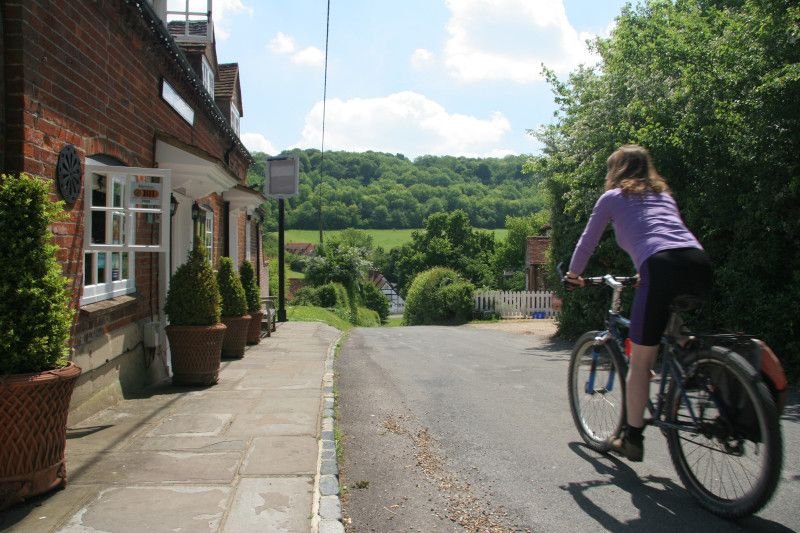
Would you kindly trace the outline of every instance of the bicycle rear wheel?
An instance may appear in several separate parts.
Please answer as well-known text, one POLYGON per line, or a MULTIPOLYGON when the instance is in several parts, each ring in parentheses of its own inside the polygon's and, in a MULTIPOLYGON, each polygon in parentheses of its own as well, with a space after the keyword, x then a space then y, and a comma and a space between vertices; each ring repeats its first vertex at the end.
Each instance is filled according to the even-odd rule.
POLYGON ((624 421, 625 411, 625 374, 623 357, 616 345, 612 342, 595 345, 595 339, 601 332, 591 331, 582 335, 576 343, 571 354, 568 377, 568 393, 573 420, 583 440, 594 450, 604 452, 610 449, 609 437, 617 435, 624 421))
POLYGON ((778 484, 782 462, 782 440, 778 415, 771 396, 755 370, 738 354, 718 346, 696 353, 696 360, 688 370, 684 394, 678 384, 670 383, 667 420, 683 428, 666 430, 670 455, 683 484, 704 508, 719 516, 731 519, 750 515, 761 509, 770 499, 778 484))

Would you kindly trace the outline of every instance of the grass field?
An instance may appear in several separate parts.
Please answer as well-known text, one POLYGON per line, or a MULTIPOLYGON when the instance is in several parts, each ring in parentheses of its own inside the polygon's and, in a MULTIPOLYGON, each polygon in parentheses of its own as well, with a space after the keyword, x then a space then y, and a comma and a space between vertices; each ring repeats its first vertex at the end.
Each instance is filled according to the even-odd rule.
MULTIPOLYGON (((411 233, 415 230, 409 229, 388 230, 386 229, 370 229, 368 230, 361 230, 372 236, 375 246, 380 246, 386 251, 404 244, 411 241, 411 233)), ((302 242, 318 244, 319 240, 319 230, 286 230, 284 236, 285 243, 298 242, 302 242)), ((488 230, 494 232, 496 241, 499 242, 505 239, 507 234, 507 229, 500 229, 488 230)), ((323 238, 326 239, 340 232, 340 230, 330 230, 325 232, 323 238)))

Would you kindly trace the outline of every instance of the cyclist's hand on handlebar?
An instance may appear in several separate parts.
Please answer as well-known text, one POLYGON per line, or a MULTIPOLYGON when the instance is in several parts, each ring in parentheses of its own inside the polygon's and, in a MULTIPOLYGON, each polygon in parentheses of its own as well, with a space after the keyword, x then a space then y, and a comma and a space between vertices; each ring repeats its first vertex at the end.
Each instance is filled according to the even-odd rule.
POLYGON ((585 286, 585 282, 583 278, 571 272, 567 272, 565 276, 562 279, 563 284, 565 289, 569 292, 571 292, 577 288, 585 286))

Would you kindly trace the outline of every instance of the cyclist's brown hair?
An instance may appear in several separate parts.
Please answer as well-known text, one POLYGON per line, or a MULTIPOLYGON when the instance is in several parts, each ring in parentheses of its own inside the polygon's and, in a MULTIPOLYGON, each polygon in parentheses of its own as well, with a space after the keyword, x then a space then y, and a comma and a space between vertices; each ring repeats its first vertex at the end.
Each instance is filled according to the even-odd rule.
POLYGON ((644 147, 633 144, 629 144, 621 146, 607 158, 607 173, 605 183, 605 191, 620 187, 625 194, 643 194, 650 191, 658 193, 670 191, 667 181, 656 171, 651 155, 644 147))

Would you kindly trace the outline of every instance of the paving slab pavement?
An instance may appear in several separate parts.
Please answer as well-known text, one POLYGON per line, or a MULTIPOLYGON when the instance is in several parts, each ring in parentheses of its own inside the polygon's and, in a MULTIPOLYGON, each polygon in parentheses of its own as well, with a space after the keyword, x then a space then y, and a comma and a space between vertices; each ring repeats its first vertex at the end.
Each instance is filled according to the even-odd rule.
POLYGON ((223 360, 218 385, 201 388, 175 387, 169 384, 149 389, 68 428, 66 455, 69 482, 66 488, 34 499, 0 513, 0 531, 23 532, 139 532, 143 531, 220 532, 282 531, 290 532, 341 531, 337 478, 331 475, 332 412, 325 407, 332 403, 332 356, 340 332, 327 325, 309 322, 286 322, 270 337, 247 349, 242 360, 223 360))

